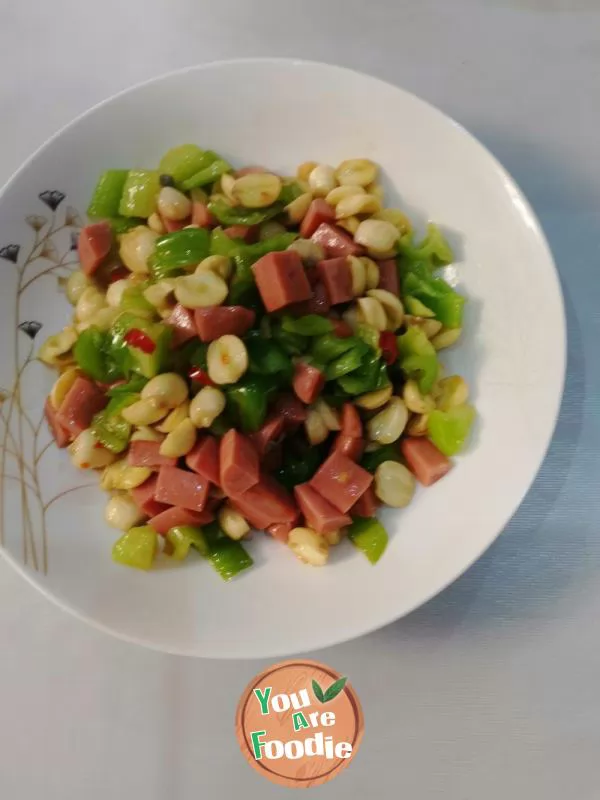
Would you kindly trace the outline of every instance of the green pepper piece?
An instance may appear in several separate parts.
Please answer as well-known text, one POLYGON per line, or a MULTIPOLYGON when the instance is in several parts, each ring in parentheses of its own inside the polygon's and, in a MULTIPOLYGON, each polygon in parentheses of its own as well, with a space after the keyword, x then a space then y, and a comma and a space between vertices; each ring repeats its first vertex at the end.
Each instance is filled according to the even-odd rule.
POLYGON ((443 234, 437 225, 429 223, 427 227, 426 236, 418 246, 414 247, 401 239, 399 244, 401 256, 402 255, 412 260, 420 260, 429 259, 435 266, 440 265, 446 265, 452 263, 454 256, 450 246, 443 234))
POLYGON ((354 337, 339 338, 335 334, 329 333, 312 340, 310 354, 319 362, 326 364, 335 359, 357 346, 359 340, 354 337))
POLYGON ((288 355, 300 355, 305 353, 308 347, 309 341, 307 337, 304 337, 298 334, 293 334, 280 329, 274 333, 274 338, 288 355))
POLYGON ((321 336, 330 332, 334 329, 331 321, 321 316, 313 314, 309 314, 304 316, 296 318, 285 316, 282 321, 282 329, 287 332, 299 334, 303 336, 321 336))
POLYGON ((158 171, 130 170, 124 184, 119 207, 119 215, 126 217, 140 217, 146 219, 155 211, 160 186, 159 175, 158 171))
POLYGON ((169 347, 173 329, 161 323, 155 323, 125 311, 115 321, 109 333, 111 344, 111 356, 120 367, 123 374, 128 374, 132 371, 136 372, 150 379, 165 369, 169 356, 169 347), (126 339, 127 333, 134 329, 140 330, 154 342, 155 348, 150 354, 136 347, 128 346, 126 339))
POLYGON ((236 384, 226 388, 226 393, 228 405, 231 411, 239 421, 243 432, 256 432, 262 425, 266 417, 268 401, 271 395, 278 389, 271 379, 263 376, 256 375, 254 376, 246 376, 236 384))
POLYGON ((409 295, 414 297, 434 312, 435 317, 447 328, 456 328, 462 326, 463 309, 465 301, 464 297, 453 290, 443 279, 431 276, 428 272, 427 266, 422 262, 416 262, 402 265, 402 290, 403 296, 409 295))
POLYGON ((419 300, 415 297, 407 296, 404 299, 404 304, 407 311, 412 315, 424 318, 431 318, 435 316, 434 312, 419 300))
POLYGON ((380 332, 372 326, 365 323, 361 323, 357 326, 356 335, 370 347, 374 351, 380 355, 381 351, 379 346, 380 338, 380 332))
POLYGON ((116 216, 108 219, 107 220, 111 226, 114 235, 119 235, 125 233, 130 230, 141 225, 145 225, 146 221, 147 220, 135 217, 128 217, 116 216))
POLYGON ((158 238, 155 244, 155 250, 149 261, 150 270, 154 280, 160 280, 166 277, 172 277, 182 272, 183 268, 197 264, 209 255, 210 249, 210 236, 208 230, 201 228, 190 228, 173 232, 158 238))
POLYGON ((301 452, 295 453, 292 448, 286 442, 281 466, 275 476, 280 483, 289 491, 292 492, 295 486, 309 481, 317 471, 323 462, 325 456, 322 447, 304 447, 301 452))
POLYGON ((114 561, 128 566, 144 570, 151 568, 158 547, 158 534, 149 526, 133 527, 121 537, 114 545, 112 551, 112 557, 114 561))
POLYGON ((348 528, 348 536, 354 545, 364 553, 371 564, 375 564, 380 559, 388 544, 388 535, 382 524, 375 518, 356 517, 348 528))
POLYGON ((435 410, 430 413, 428 419, 428 425, 429 437, 439 450, 447 456, 454 456, 463 449, 469 434, 476 415, 475 409, 470 405, 464 404, 450 408, 446 411, 435 410))
POLYGON ((205 152, 195 144, 184 144, 170 149, 162 158, 159 165, 159 173, 171 176, 176 184, 180 184, 187 179, 206 166, 205 152))
POLYGON ((274 341, 266 340, 261 337, 246 338, 245 342, 249 357, 250 371, 263 375, 273 375, 280 374, 290 383, 293 371, 293 367, 290 359, 281 346, 274 341))
POLYGON ((387 461, 393 461, 400 462, 401 459, 397 443, 396 444, 384 445, 375 450, 367 452, 361 458, 360 465, 369 472, 374 473, 379 465, 387 461))
POLYGON ((109 383, 115 381, 124 376, 124 372, 112 355, 109 335, 95 326, 91 326, 80 333, 73 349, 73 355, 78 365, 83 372, 94 380, 104 383, 109 383))
POLYGON ((383 388, 390 383, 386 366, 382 359, 371 349, 362 359, 361 367, 349 374, 343 376, 338 381, 341 388, 350 395, 355 396, 383 388))
POLYGON ((279 203, 285 207, 306 192, 300 184, 295 181, 292 181, 283 185, 279 197, 277 198, 279 203))
POLYGON ((118 407, 113 399, 111 410, 110 405, 105 409, 95 414, 91 422, 91 430, 96 439, 107 449, 113 453, 118 454, 124 451, 128 446, 132 430, 131 424, 127 422, 118 414, 114 413, 115 408, 121 408, 125 407, 124 400, 117 401, 118 407))
POLYGON ((148 382, 147 379, 142 376, 134 376, 127 382, 118 384, 108 389, 107 396, 111 398, 118 399, 125 395, 134 394, 138 394, 143 389, 144 385, 148 382))
POLYGON ((125 184, 128 174, 128 170, 106 170, 100 177, 97 183, 89 205, 87 210, 87 214, 90 219, 105 219, 119 216, 119 206, 125 184))
POLYGON ((214 152, 209 150, 204 152, 202 159, 202 167, 189 177, 178 183, 180 189, 187 191, 213 183, 215 181, 224 174, 231 171, 232 167, 229 163, 214 152))
POLYGON ((225 234, 222 228, 218 227, 213 230, 211 235, 210 250, 211 255, 233 256, 235 252, 238 248, 244 247, 245 243, 243 239, 239 238, 232 238, 225 234))
POLYGON ((253 565, 253 560, 239 541, 235 541, 226 536, 220 528, 217 523, 211 523, 202 529, 208 548, 208 558, 211 564, 223 580, 228 581, 244 570, 253 565))
POLYGON ((259 224, 273 218, 283 210, 283 206, 279 202, 263 209, 246 209, 242 207, 233 207, 223 200, 218 199, 216 200, 211 200, 208 205, 209 210, 218 221, 226 226, 241 225, 251 226, 259 224))
POLYGON ((191 526, 175 526, 169 530, 166 537, 173 549, 171 557, 177 560, 183 560, 187 557, 190 547, 194 547, 203 557, 209 557, 209 549, 202 529, 191 526))
POLYGON ((153 319, 156 314, 156 308, 146 300, 143 293, 145 288, 144 284, 127 287, 122 293, 120 303, 120 308, 124 311, 134 313, 147 319, 153 319))
POLYGON ((362 366, 363 358, 369 351, 369 346, 359 341, 354 347, 327 365, 325 372, 327 381, 338 379, 358 369, 362 366))
POLYGON ((419 327, 409 326, 405 334, 397 337, 399 356, 399 363, 402 370, 407 377, 417 380, 421 393, 426 394, 430 392, 437 378, 439 370, 439 364, 436 351, 424 332, 419 327))

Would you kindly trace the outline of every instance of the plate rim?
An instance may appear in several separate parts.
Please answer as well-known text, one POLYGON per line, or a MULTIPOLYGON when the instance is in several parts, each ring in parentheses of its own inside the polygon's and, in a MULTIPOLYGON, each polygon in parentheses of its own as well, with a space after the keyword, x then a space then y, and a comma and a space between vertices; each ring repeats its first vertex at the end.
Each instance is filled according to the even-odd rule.
POLYGON ((197 652, 192 648, 181 647, 126 633, 106 624, 71 605, 64 599, 53 593, 40 579, 14 558, 5 546, 0 546, 0 556, 33 587, 56 606, 82 622, 119 640, 138 645, 157 652, 189 657, 226 660, 259 659, 287 656, 337 646, 372 633, 408 616, 448 588, 472 567, 502 534, 519 509, 538 476, 553 440, 560 414, 566 378, 568 333, 565 302, 560 275, 541 222, 522 188, 492 152, 471 132, 451 116, 420 96, 392 82, 366 72, 337 64, 309 59, 267 56, 213 60, 190 65, 163 73, 136 83, 108 96, 86 109, 57 130, 38 146, 9 177, 0 188, 0 203, 9 189, 44 150, 81 121, 115 100, 148 86, 188 73, 246 64, 273 66, 279 64, 301 68, 323 68, 380 83, 425 107, 445 125, 450 124, 486 158, 506 187, 518 196, 538 244, 549 264, 560 309, 560 319, 555 321, 555 333, 561 349, 555 353, 560 381, 554 400, 553 417, 536 467, 523 489, 517 504, 506 516, 499 530, 480 547, 470 560, 419 600, 400 612, 393 612, 377 622, 359 626, 354 634, 333 638, 325 643, 313 643, 302 641, 291 650, 274 647, 258 655, 237 652, 233 649, 214 653, 197 652))

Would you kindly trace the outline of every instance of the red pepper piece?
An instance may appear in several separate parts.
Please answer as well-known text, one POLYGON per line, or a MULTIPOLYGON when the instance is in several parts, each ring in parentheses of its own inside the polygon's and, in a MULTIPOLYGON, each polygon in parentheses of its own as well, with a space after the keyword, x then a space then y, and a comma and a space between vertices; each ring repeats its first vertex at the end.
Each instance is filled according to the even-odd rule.
POLYGON ((130 346, 140 350, 146 354, 152 354, 156 348, 156 344, 151 337, 139 329, 133 328, 126 333, 124 337, 125 342, 130 346))
POLYGON ((388 366, 392 364, 398 359, 398 349, 396 337, 394 333, 389 331, 385 331, 380 333, 379 346, 382 352, 383 359, 388 366))
POLYGON ((209 376, 207 372, 199 367, 191 367, 188 372, 189 378, 193 381, 199 383, 204 386, 214 386, 216 385, 209 376))

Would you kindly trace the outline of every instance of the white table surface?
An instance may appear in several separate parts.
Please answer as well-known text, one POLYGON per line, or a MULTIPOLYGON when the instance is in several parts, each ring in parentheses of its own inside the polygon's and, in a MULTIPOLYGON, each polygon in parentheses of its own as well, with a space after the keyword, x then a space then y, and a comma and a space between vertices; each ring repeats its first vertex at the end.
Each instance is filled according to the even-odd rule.
MULTIPOLYGON (((367 730, 361 751, 349 770, 320 790, 325 798, 408 797, 412 800, 503 800, 508 796, 532 800, 596 800, 600 795, 600 491, 600 359, 593 339, 600 334, 600 172, 599 143, 600 0, 369 0, 306 0, 296 3, 273 0, 134 0, 91 3, 80 0, 21 0, 0 6, 0 179, 5 179, 35 147, 75 115, 113 92, 162 72, 201 61, 240 56, 282 55, 337 62, 381 76, 421 95, 464 123, 502 160, 529 196, 545 227, 564 281, 569 323, 569 360, 566 393, 554 442, 534 488, 501 538, 459 582, 412 616, 368 637, 315 654, 350 676, 362 699, 367 730)), ((267 662, 227 662, 192 660, 158 654, 119 642, 82 624, 47 602, 2 562, 0 566, 0 797, 10 800, 86 800, 228 798, 275 798, 285 793, 251 770, 238 752, 232 717, 242 688, 267 662)))

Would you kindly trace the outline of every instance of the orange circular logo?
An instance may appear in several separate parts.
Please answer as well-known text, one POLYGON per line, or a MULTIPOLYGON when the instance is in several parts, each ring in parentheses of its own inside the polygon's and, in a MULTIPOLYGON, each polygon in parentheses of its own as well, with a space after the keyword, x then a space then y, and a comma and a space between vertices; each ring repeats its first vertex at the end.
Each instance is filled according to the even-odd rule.
POLYGON ((328 666, 315 661, 303 660, 284 662, 274 665, 254 678, 243 693, 236 713, 236 733, 242 752, 253 768, 275 783, 296 788, 320 785, 330 780, 349 764, 357 750, 363 735, 364 721, 359 699, 346 678, 328 666))

